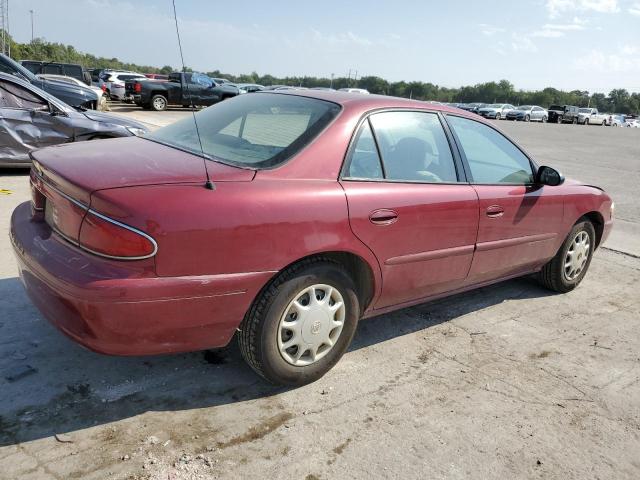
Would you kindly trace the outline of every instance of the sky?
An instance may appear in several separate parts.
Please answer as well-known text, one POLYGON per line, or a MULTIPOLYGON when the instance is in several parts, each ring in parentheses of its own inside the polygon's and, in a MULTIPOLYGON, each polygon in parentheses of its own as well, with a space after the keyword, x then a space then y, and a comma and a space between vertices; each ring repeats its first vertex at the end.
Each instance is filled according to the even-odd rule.
MULTIPOLYGON (((320 2, 273 0, 218 1, 214 0, 175 0, 186 65, 196 70, 207 71, 218 70, 233 74, 257 72, 261 74, 325 76, 376 75, 391 81, 425 81, 449 87, 457 87, 506 78, 518 88, 529 90, 549 87, 607 93, 615 87, 640 92, 640 0, 395 0, 391 1, 327 0, 320 2)), ((34 11, 34 35, 50 41, 73 45, 80 51, 146 65, 181 65, 175 30, 171 0, 10 0, 10 33, 19 43, 31 40, 30 10, 34 11)))

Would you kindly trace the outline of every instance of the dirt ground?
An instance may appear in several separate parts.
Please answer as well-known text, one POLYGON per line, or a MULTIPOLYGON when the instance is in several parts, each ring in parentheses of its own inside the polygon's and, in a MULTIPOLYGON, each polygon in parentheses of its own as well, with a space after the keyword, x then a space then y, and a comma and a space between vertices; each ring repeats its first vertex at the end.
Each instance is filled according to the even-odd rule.
POLYGON ((244 364, 235 345, 226 351, 139 358, 108 357, 88 352, 67 339, 45 321, 28 300, 18 279, 7 233, 11 209, 29 197, 27 173, 0 171, 0 187, 12 193, 0 196, 0 479, 234 479, 243 478, 304 479, 437 478, 581 479, 636 479, 640 477, 640 247, 636 234, 640 215, 637 188, 640 177, 640 132, 593 127, 499 123, 544 163, 558 166, 572 176, 603 185, 615 198, 623 227, 611 238, 612 246, 598 250, 583 285, 567 295, 550 294, 530 278, 519 279, 361 322, 351 349, 330 373, 314 384, 298 389, 275 388, 263 382, 244 364))

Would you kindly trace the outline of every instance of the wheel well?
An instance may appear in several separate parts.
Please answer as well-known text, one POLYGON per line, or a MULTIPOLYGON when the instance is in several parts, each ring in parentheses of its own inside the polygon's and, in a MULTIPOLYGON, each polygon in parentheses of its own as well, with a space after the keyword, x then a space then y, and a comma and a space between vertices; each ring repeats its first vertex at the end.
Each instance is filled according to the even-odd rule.
POLYGON ((585 219, 589 221, 593 224, 595 230, 596 236, 596 246, 597 248, 600 244, 603 233, 604 227, 604 220, 601 214, 596 211, 592 211, 582 216, 576 223, 577 223, 585 219))
POLYGON ((150 95, 151 99, 153 96, 160 95, 164 97, 167 98, 167 96, 166 92, 158 91, 152 91, 150 95))
POLYGON ((335 262, 342 266, 353 280, 356 288, 361 307, 361 315, 365 310, 373 299, 374 293, 374 274, 370 266, 364 259, 357 255, 349 252, 325 252, 314 254, 300 259, 282 268, 281 272, 298 263, 312 259, 324 259, 335 262))

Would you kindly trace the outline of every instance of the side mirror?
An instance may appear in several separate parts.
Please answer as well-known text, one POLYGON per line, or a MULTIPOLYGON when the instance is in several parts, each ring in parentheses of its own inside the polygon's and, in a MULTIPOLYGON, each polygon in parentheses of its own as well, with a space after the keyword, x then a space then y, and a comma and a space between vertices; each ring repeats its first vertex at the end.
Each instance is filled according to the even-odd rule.
POLYGON ((541 166, 538 170, 536 176, 536 183, 544 185, 553 186, 557 186, 562 184, 565 179, 563 175, 558 171, 551 167, 547 166, 541 166))

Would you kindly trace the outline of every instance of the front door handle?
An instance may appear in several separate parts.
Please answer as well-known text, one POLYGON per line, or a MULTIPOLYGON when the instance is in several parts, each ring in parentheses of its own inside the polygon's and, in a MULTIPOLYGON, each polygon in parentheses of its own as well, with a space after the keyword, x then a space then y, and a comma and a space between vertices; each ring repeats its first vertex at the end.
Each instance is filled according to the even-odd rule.
POLYGON ((504 208, 498 205, 492 205, 486 208, 486 215, 491 218, 495 218, 500 217, 504 214, 504 208))
POLYGON ((394 210, 386 209, 379 209, 372 212, 369 217, 370 222, 377 225, 388 225, 392 224, 396 222, 398 218, 398 214, 394 210))

